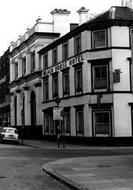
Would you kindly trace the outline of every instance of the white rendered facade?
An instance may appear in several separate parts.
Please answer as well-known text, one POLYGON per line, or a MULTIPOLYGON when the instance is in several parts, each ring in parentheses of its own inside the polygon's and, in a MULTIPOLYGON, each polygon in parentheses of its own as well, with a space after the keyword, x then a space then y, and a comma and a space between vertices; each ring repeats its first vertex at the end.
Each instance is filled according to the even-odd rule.
MULTIPOLYGON (((11 44, 10 49, 10 83, 11 105, 11 126, 16 126, 21 134, 23 128, 25 137, 37 137, 42 135, 42 126, 43 120, 41 108, 42 104, 41 105, 42 98, 41 75, 42 67, 39 60, 39 56, 37 52, 43 47, 47 46, 48 44, 52 42, 56 39, 61 35, 68 32, 68 25, 70 25, 67 20, 63 25, 62 30, 56 27, 54 20, 50 23, 44 23, 38 19, 35 25, 30 29, 14 43, 11 44), (66 28, 67 25, 67 30, 66 28)), ((66 10, 54 10, 54 13, 50 13, 54 16, 54 19, 62 20, 62 16, 64 19, 68 18, 70 12, 66 10)))
MULTIPOLYGON (((56 133, 57 123, 53 119, 53 108, 58 105, 56 102, 59 98, 59 107, 62 107, 64 111, 63 116, 63 123, 59 125, 64 128, 66 138, 77 137, 81 138, 86 137, 132 137, 133 133, 132 122, 133 114, 132 107, 133 103, 132 68, 132 61, 131 31, 132 23, 129 18, 128 25, 124 19, 120 22, 115 22, 115 18, 117 18, 117 10, 121 15, 122 7, 112 7, 108 12, 111 18, 115 23, 111 24, 106 21, 102 23, 103 20, 99 20, 99 25, 94 18, 94 20, 84 24, 76 30, 71 32, 39 51, 40 56, 43 57, 44 53, 48 55, 48 64, 46 68, 43 64, 43 101, 42 105, 43 119, 43 134, 46 136, 54 136, 56 133), (63 43, 67 43, 68 56, 63 60, 63 43), (51 61, 52 53, 54 49, 57 49, 57 59, 56 63, 51 61), (78 41, 78 47, 75 51, 75 42, 78 41), (76 40, 79 36, 80 41, 76 40), (66 81, 69 83, 66 86, 66 81), (54 87, 56 84, 56 90, 54 87)), ((127 9, 125 6, 126 12, 125 17, 129 15, 127 9)), ((97 17, 96 19, 101 19, 101 17, 97 17)))

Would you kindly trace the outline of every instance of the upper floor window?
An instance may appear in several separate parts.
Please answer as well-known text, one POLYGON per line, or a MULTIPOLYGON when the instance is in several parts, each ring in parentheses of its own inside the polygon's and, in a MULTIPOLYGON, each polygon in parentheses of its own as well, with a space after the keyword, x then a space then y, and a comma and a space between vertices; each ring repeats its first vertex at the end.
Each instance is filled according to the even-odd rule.
POLYGON ((45 53, 43 56, 43 65, 44 69, 48 67, 48 53, 45 53))
POLYGON ((52 53, 52 57, 53 65, 56 65, 57 63, 57 48, 53 49, 52 53))
POLYGON ((69 95, 69 71, 65 72, 63 72, 63 95, 66 96, 64 95, 69 95))
POLYGON ((31 61, 31 72, 34 72, 35 70, 35 51, 34 51, 30 53, 31 61))
POLYGON ((75 37, 74 41, 75 45, 74 43, 75 48, 74 46, 75 51, 75 54, 79 54, 81 51, 81 35, 79 35, 75 37))
POLYGON ((65 60, 68 58, 68 42, 65 42, 62 46, 62 59, 65 60))
POLYGON ((93 90, 107 90, 109 86, 109 82, 108 69, 108 65, 96 65, 92 67, 93 71, 93 90))
POLYGON ((18 77, 18 62, 15 62, 15 79, 19 78, 18 77))
POLYGON ((54 98, 58 97, 58 75, 53 75, 53 98, 54 98))
POLYGON ((81 66, 79 67, 75 67, 75 86, 76 94, 81 93, 83 88, 82 79, 82 67, 81 66))
POLYGON ((26 73, 26 57, 23 57, 22 60, 22 75, 25 75, 26 73))
POLYGON ((98 31, 93 31, 92 36, 92 43, 93 49, 99 48, 103 48, 107 46, 107 45, 106 30, 96 30, 98 31))
POLYGON ((44 101, 47 101, 49 99, 49 95, 48 84, 48 78, 44 79, 44 90, 43 88, 44 101))

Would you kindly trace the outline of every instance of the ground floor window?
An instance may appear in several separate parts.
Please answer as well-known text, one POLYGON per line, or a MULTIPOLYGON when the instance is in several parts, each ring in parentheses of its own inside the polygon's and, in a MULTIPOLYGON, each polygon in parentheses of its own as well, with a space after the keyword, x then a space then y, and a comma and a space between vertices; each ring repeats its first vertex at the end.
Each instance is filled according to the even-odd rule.
POLYGON ((83 135, 84 133, 84 121, 83 112, 83 108, 79 108, 77 109, 76 110, 76 131, 77 135, 83 135))
POLYGON ((70 110, 66 110, 68 111, 65 111, 64 118, 64 124, 65 132, 66 134, 70 134, 70 110))
POLYGON ((44 132, 47 136, 47 134, 52 135, 53 135, 54 131, 54 124, 52 116, 52 112, 48 113, 50 112, 46 112, 45 114, 44 112, 44 132))
POLYGON ((50 131, 50 116, 46 114, 45 117, 45 122, 44 120, 45 126, 45 133, 49 133, 50 131))
POLYGON ((93 122, 94 136, 98 137, 102 136, 101 137, 111 136, 111 111, 109 110, 95 110, 97 111, 93 111, 93 122))

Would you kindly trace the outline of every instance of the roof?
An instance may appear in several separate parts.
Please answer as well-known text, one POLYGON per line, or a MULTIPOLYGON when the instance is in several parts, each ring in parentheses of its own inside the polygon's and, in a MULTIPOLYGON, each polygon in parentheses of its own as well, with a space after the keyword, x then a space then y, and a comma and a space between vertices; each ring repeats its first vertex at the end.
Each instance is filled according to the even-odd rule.
POLYGON ((133 21, 133 9, 126 7, 124 7, 112 6, 109 10, 104 13, 99 15, 90 22, 99 22, 104 20, 108 21, 106 20, 118 20, 129 21, 133 21))
POLYGON ((126 7, 124 7, 112 6, 110 9, 105 12, 98 15, 84 23, 76 28, 55 41, 47 46, 41 49, 38 53, 41 54, 53 48, 66 40, 67 40, 81 32, 85 30, 93 30, 102 28, 106 28, 112 26, 133 26, 133 9, 126 7))

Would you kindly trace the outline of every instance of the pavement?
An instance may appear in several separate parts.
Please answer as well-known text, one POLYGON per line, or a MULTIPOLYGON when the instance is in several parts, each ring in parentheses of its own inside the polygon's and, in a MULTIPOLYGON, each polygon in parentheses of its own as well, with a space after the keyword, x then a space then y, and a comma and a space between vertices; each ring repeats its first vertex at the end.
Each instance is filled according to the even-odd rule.
MULTIPOLYGON (((67 144, 66 148, 64 149, 86 149, 91 151, 100 150, 114 150, 116 151, 122 149, 125 151, 125 155, 114 155, 94 156, 84 157, 72 158, 62 159, 52 162, 46 163, 46 164, 42 166, 42 170, 62 183, 63 183, 68 186, 72 189, 77 190, 133 190, 133 155, 127 154, 126 155, 126 150, 133 150, 133 147, 103 147, 97 146, 99 147, 73 145, 67 144)), ((25 140, 24 145, 29 147, 36 148, 54 149, 58 149, 57 145, 55 142, 43 141, 39 141, 25 140)), ((62 147, 59 149, 63 149, 62 147)))

